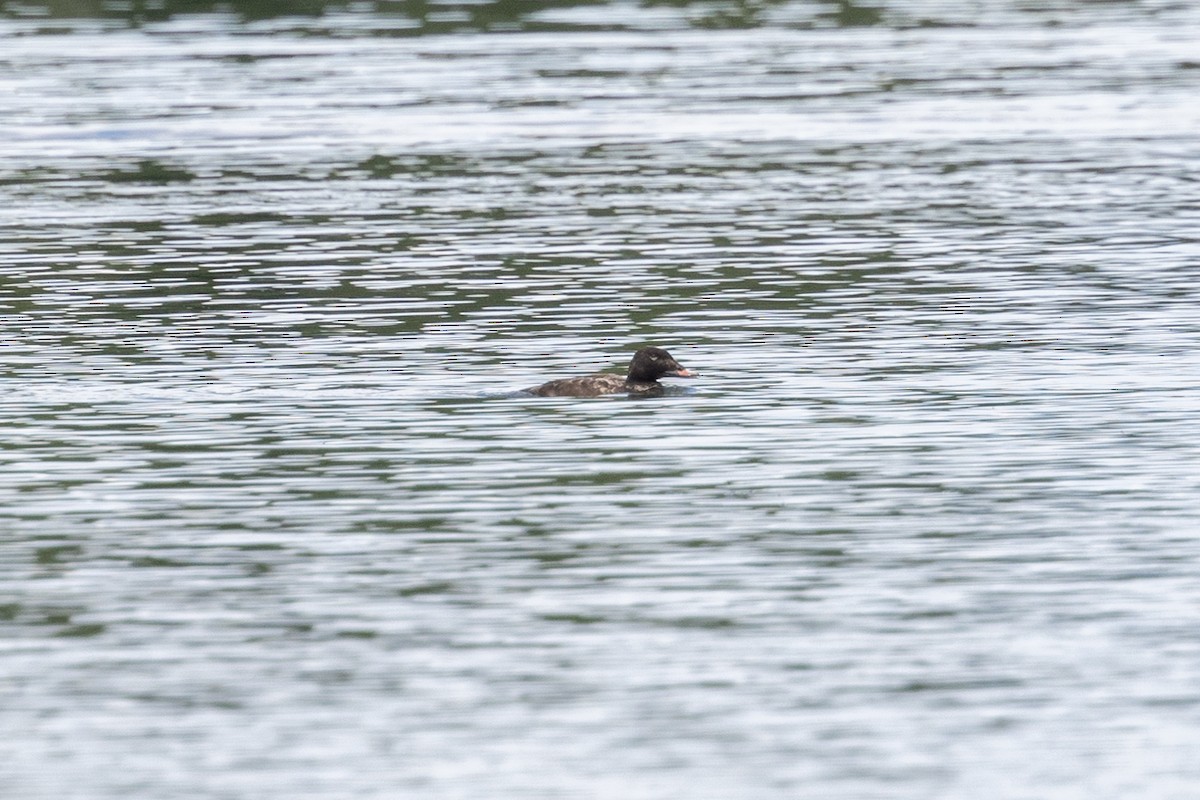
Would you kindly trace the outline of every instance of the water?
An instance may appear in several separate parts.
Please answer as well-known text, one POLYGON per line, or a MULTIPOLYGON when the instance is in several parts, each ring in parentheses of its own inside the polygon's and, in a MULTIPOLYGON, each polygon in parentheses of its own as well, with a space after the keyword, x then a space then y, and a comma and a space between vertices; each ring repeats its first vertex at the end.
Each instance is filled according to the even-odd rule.
POLYGON ((1200 711, 1199 449, 1193 438, 1200 339, 1196 9, 1189 4, 907 4, 868 9, 814 4, 431 8, 423 16, 356 7, 313 18, 168 14, 132 29, 121 19, 55 19, 12 8, 0 27, 0 340, 4 341, 0 465, 0 780, 10 798, 798 798, 1192 798, 1200 711), (651 342, 702 375, 654 399, 540 399, 516 391, 544 380, 614 367, 651 342))

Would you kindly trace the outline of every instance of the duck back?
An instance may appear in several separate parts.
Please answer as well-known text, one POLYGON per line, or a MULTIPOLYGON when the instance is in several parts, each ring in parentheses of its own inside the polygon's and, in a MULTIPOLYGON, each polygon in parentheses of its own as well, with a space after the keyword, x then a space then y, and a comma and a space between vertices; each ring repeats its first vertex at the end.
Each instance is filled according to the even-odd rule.
POLYGON ((548 397, 594 397, 628 391, 625 378, 617 374, 601 373, 583 377, 554 380, 528 390, 531 394, 548 397))

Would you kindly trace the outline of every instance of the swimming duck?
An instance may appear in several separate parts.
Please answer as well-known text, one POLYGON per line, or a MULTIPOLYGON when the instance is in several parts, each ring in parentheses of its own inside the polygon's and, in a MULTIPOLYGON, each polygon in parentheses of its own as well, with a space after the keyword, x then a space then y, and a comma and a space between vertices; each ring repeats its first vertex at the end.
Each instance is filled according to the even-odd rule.
POLYGON ((625 377, 612 373, 600 373, 589 376, 556 380, 525 390, 534 395, 550 397, 593 397, 612 394, 625 393, 637 395, 650 395, 661 394, 663 388, 657 379, 667 376, 691 378, 696 374, 681 366, 666 350, 655 347, 646 347, 637 351, 632 359, 625 377))

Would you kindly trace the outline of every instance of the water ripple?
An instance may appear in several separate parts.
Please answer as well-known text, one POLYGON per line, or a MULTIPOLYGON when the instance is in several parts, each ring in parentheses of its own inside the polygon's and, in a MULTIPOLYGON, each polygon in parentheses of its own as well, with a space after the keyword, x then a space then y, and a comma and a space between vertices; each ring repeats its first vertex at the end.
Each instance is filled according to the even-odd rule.
POLYGON ((1196 611, 1197 448, 1186 433, 1197 409, 1195 134, 1193 8, 1178 4, 991 4, 986 10, 907 1, 876 10, 849 4, 521 6, 503 34, 417 35, 481 29, 492 10, 440 5, 424 16, 328 10, 318 19, 165 14, 137 29, 3 12, 0 108, 8 136, 0 168, 0 344, 5 355, 0 386, 0 563, 9 579, 0 601, 0 666, 13 693, 0 712, 4 729, 27 731, 0 768, 14 797, 477 796, 481 784, 497 797, 974 796, 1187 797, 1195 783, 1196 611), (551 378, 622 367, 643 344, 663 345, 701 376, 651 400, 534 398, 518 390, 551 378))

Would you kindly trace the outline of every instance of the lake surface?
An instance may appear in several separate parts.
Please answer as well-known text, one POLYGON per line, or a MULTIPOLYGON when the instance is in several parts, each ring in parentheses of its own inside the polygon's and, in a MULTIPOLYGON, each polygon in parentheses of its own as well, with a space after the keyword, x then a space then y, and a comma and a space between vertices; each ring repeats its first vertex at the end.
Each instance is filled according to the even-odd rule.
POLYGON ((57 6, 4 5, 0 26, 0 442, 0 785, 12 800, 171 798, 728 798, 1193 800, 1200 777, 1200 443, 1200 183, 1200 6, 1184 3, 911 3, 842 4, 360 5, 302 18, 236 13, 63 16, 57 6), (543 380, 620 367, 643 344, 659 344, 699 375, 656 398, 544 399, 518 392, 543 380))

